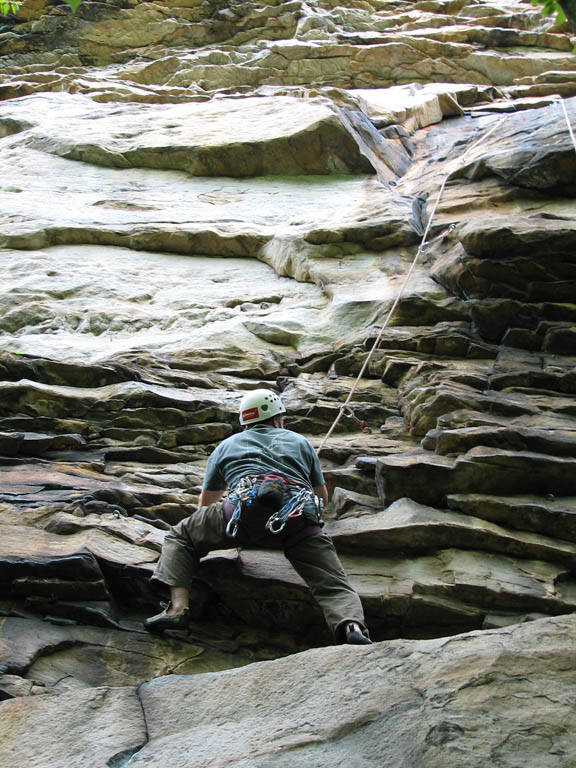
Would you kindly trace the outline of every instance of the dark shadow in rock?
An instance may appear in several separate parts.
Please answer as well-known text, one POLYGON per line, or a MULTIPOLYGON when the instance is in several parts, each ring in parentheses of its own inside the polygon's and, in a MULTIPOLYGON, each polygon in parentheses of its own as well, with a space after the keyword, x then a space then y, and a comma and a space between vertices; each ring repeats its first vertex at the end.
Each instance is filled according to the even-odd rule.
POLYGON ((56 620, 63 619, 79 624, 86 624, 101 627, 121 628, 118 622, 118 612, 110 601, 100 601, 72 602, 34 596, 26 599, 24 607, 44 617, 49 622, 53 616, 56 620))

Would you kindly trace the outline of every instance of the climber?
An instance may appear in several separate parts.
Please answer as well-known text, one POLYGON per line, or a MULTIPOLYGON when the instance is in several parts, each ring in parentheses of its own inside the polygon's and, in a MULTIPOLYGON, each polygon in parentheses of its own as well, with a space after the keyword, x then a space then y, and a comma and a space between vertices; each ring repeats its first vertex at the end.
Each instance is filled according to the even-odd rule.
POLYGON ((317 456, 308 440, 299 434, 283 428, 283 415, 286 411, 280 397, 269 389, 256 389, 245 395, 240 404, 240 423, 245 429, 223 441, 209 457, 197 511, 169 530, 152 578, 170 587, 171 600, 162 612, 146 620, 143 626, 153 632, 169 629, 186 629, 190 621, 190 590, 197 573, 200 558, 212 550, 249 546, 282 548, 286 557, 307 584, 320 607, 336 641, 352 644, 370 644, 360 600, 344 572, 330 537, 322 531, 321 507, 328 502, 328 493, 317 456), (222 500, 227 489, 228 497, 222 500))

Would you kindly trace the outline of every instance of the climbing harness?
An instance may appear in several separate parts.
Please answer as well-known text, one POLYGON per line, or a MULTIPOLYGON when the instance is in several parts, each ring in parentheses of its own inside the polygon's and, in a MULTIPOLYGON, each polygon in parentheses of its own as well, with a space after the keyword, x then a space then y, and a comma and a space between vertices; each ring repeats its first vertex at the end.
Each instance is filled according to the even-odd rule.
MULTIPOLYGON (((323 525, 322 516, 322 503, 311 490, 296 483, 282 478, 287 489, 294 489, 294 493, 277 511, 270 507, 271 514, 265 524, 264 529, 272 534, 278 534, 282 532, 289 520, 306 515, 314 524, 323 525), (309 511, 312 504, 314 509, 314 516, 309 511)), ((233 538, 237 536, 242 513, 253 507, 258 503, 260 490, 267 477, 278 477, 270 475, 265 477, 259 476, 243 476, 228 496, 228 502, 233 505, 234 509, 226 528, 226 535, 233 538)))

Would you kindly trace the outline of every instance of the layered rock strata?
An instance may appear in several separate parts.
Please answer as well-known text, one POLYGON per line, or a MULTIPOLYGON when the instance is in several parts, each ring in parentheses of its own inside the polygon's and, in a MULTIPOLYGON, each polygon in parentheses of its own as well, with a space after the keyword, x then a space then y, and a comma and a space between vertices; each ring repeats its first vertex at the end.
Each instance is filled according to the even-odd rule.
POLYGON ((0 242, 3 270, 0 292, 0 691, 3 729, 0 762, 33 763, 42 748, 44 766, 188 765, 371 765, 382 760, 408 766, 496 765, 569 766, 575 747, 569 720, 574 687, 568 660, 576 605, 575 171, 576 68, 570 31, 528 4, 513 2, 369 2, 201 3, 85 2, 76 14, 41 0, 26 0, 18 15, 1 21, 0 242), (216 551, 203 560, 190 632, 151 638, 140 625, 160 599, 149 580, 167 528, 195 510, 207 457, 219 441, 236 431, 239 395, 259 385, 282 392, 290 427, 307 435, 319 450, 332 498, 326 526, 361 597, 376 647, 363 649, 333 648, 318 607, 279 551, 216 551), (261 717, 260 691, 279 705, 270 720, 261 717), (356 392, 331 438, 324 438, 354 386, 356 392), (45 723, 56 721, 62 733, 50 742, 45 723), (330 698, 334 717, 316 719, 330 698))

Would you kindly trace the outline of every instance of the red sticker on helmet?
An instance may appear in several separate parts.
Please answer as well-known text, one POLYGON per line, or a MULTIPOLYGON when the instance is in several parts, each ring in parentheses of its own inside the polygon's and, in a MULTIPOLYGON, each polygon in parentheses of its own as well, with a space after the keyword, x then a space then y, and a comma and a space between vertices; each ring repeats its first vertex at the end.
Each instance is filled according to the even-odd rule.
POLYGON ((242 417, 243 421, 248 421, 253 419, 258 418, 258 408, 254 407, 256 408, 252 408, 242 411, 242 417))

